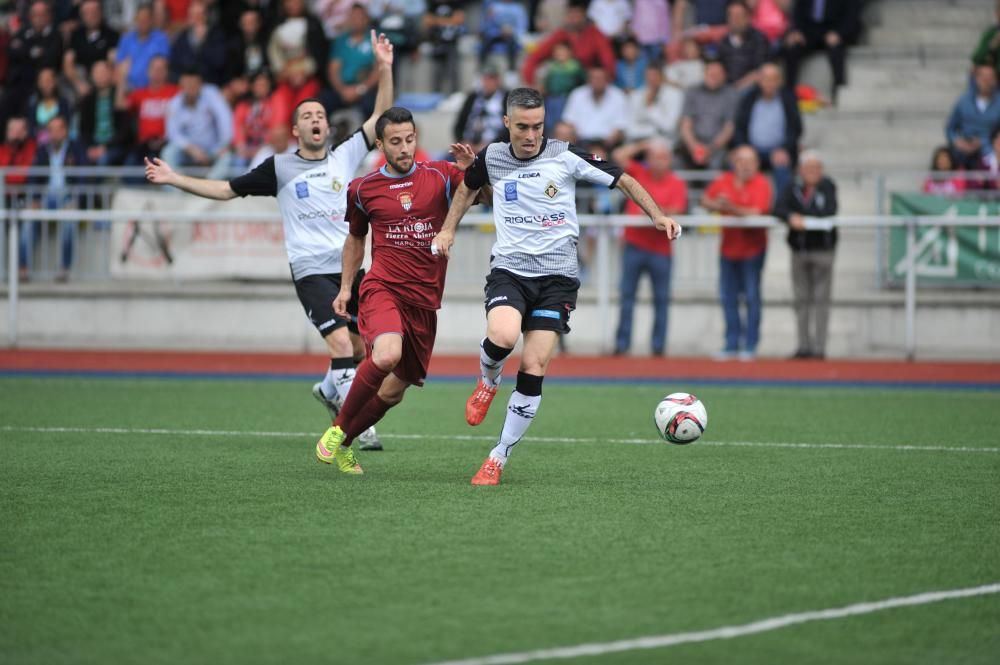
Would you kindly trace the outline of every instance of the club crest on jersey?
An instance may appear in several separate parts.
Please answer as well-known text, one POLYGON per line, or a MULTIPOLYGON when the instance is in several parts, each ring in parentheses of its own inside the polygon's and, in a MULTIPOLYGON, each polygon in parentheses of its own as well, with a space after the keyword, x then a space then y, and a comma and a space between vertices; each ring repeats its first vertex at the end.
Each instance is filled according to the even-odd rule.
POLYGON ((551 199, 555 197, 559 190, 558 189, 553 181, 549 181, 543 192, 551 199))
POLYGON ((506 201, 514 201, 518 199, 517 186, 517 182, 509 182, 504 184, 504 193, 506 201))
POLYGON ((396 196, 398 200, 405 211, 409 211, 411 209, 413 201, 412 194, 409 192, 402 192, 396 196))
POLYGON ((343 183, 340 179, 336 177, 332 179, 331 187, 335 193, 339 193, 343 188, 343 183))

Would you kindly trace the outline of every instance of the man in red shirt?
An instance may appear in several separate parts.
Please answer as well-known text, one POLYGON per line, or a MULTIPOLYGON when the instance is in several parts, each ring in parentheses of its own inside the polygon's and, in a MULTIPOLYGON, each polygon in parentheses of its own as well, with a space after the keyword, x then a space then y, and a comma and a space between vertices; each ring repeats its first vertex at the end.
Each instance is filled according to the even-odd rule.
POLYGON ((557 44, 564 43, 569 44, 575 59, 579 61, 584 70, 601 66, 607 73, 612 81, 615 76, 616 59, 610 40, 596 27, 590 23, 586 13, 586 3, 573 3, 567 9, 563 28, 554 31, 540 43, 534 49, 527 57, 523 66, 523 77, 527 85, 534 85, 535 72, 541 64, 550 58, 557 44))
POLYGON ((423 385, 436 335, 437 314, 443 293, 447 261, 431 252, 431 241, 440 229, 449 209, 452 193, 464 179, 463 169, 473 162, 474 154, 470 147, 457 144, 451 146, 462 168, 445 161, 414 162, 418 138, 412 113, 396 106, 383 113, 376 123, 376 146, 385 154, 385 166, 351 182, 348 191, 347 223, 351 226, 343 250, 343 278, 333 307, 338 316, 347 316, 354 278, 364 259, 366 234, 372 232, 372 265, 361 283, 358 316, 359 329, 366 346, 367 358, 358 366, 352 387, 335 421, 315 446, 318 460, 328 463, 336 462, 342 472, 356 474, 364 473, 350 446, 354 438, 379 421, 391 407, 399 403, 409 385, 423 385))
POLYGON ((120 79, 116 91, 116 105, 119 109, 128 110, 137 120, 136 146, 126 159, 126 163, 132 165, 142 164, 145 157, 158 156, 166 141, 166 118, 169 102, 178 92, 178 86, 168 81, 169 65, 167 58, 155 55, 151 60, 147 69, 149 85, 132 91, 126 95, 127 69, 122 68, 119 73, 120 79))
MULTIPOLYGON (((761 298, 760 285, 767 244, 767 230, 763 228, 723 227, 720 251, 720 296, 725 319, 725 346, 719 357, 723 359, 731 359, 738 356, 741 360, 751 360, 755 357, 758 344, 761 315, 761 298), (746 317, 741 317, 738 299, 742 295, 746 304, 746 317)), ((721 175, 712 182, 703 196, 702 203, 705 208, 723 215, 741 217, 767 214, 771 210, 772 190, 769 180, 760 173, 757 154, 752 147, 745 145, 733 150, 730 157, 733 170, 721 175)))
MULTIPOLYGON (((654 318, 651 342, 653 355, 665 354, 670 293, 672 245, 668 237, 654 227, 644 225, 625 227, 623 235, 622 274, 620 288, 620 311, 614 353, 620 355, 628 352, 631 344, 633 316, 638 284, 643 272, 649 275, 653 292, 654 318)), ((660 138, 654 138, 645 142, 622 146, 613 153, 613 159, 617 162, 647 190, 664 215, 674 216, 685 213, 687 209, 687 184, 671 172, 672 158, 670 144, 660 138), (638 163, 634 158, 642 150, 645 154, 645 164, 638 163)), ((632 215, 644 214, 637 204, 630 199, 626 201, 625 214, 632 215)))

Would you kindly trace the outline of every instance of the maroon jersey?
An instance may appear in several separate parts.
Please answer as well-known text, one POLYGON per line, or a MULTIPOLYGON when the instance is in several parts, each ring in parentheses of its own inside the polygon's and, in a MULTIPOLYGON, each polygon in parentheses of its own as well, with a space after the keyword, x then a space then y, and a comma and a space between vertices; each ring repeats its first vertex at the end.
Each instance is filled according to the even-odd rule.
POLYGON ((362 284, 362 293, 369 283, 379 282, 403 302, 417 307, 437 310, 441 305, 447 262, 431 253, 431 241, 441 228, 450 206, 452 193, 462 181, 464 174, 453 163, 442 161, 417 162, 405 176, 391 175, 385 167, 352 181, 349 186, 347 219, 352 236, 365 236, 372 228, 372 265, 362 284))

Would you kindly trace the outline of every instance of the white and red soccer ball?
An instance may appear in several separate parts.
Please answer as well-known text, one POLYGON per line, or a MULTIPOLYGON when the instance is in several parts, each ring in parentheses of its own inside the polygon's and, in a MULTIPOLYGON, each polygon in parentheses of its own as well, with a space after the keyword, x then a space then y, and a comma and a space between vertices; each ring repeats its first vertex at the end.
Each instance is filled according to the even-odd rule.
POLYGON ((669 442, 681 445, 692 443, 698 439, 704 432, 708 422, 707 410, 702 402, 694 395, 681 392, 666 395, 658 404, 654 412, 654 421, 660 436, 669 442))

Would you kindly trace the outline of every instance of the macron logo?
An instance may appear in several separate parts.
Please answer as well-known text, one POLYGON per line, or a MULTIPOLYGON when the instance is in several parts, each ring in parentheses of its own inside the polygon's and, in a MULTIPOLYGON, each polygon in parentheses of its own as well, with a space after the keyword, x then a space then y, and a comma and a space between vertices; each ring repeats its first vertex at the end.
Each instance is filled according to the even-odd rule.
POLYGON ((413 181, 407 181, 407 182, 390 185, 388 189, 397 189, 401 188, 410 187, 413 185, 413 181))

